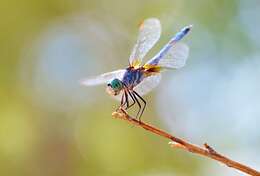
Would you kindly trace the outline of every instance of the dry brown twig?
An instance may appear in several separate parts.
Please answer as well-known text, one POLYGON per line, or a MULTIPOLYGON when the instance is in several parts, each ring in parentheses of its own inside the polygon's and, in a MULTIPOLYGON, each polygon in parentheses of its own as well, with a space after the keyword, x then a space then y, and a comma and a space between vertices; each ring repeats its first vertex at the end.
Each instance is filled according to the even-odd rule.
POLYGON ((201 147, 188 142, 182 139, 176 137, 162 130, 148 124, 141 122, 140 122, 134 118, 133 118, 127 114, 124 110, 121 109, 116 112, 113 112, 112 115, 115 118, 117 118, 125 120, 136 126, 141 127, 150 132, 158 135, 171 140, 171 142, 169 142, 170 146, 175 148, 179 148, 187 151, 193 153, 206 157, 210 158, 226 165, 253 176, 260 176, 260 172, 254 169, 235 161, 230 159, 227 157, 222 155, 217 152, 210 146, 206 143, 205 142, 204 147, 201 147))

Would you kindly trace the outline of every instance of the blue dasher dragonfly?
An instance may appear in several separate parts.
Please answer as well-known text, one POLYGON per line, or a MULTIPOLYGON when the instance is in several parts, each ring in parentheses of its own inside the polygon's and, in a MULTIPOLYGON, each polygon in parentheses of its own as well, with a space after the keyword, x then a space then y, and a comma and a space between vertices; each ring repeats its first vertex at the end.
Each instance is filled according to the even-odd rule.
POLYGON ((143 21, 139 28, 139 34, 135 45, 129 58, 129 65, 126 69, 122 69, 102 74, 98 76, 84 79, 80 83, 86 86, 91 86, 103 84, 107 84, 106 91, 120 101, 120 108, 126 110, 133 106, 133 105, 137 104, 139 108, 136 117, 141 122, 141 117, 146 107, 146 101, 141 97, 149 92, 159 84, 161 77, 161 71, 171 69, 176 69, 180 68, 184 66, 188 56, 189 52, 189 47, 185 44, 179 42, 184 36, 188 34, 192 27, 192 25, 187 26, 180 30, 160 51, 160 52, 153 57, 144 64, 142 64, 142 60, 151 48, 156 44, 160 37, 161 33, 161 25, 159 20, 155 18, 150 18, 143 21))

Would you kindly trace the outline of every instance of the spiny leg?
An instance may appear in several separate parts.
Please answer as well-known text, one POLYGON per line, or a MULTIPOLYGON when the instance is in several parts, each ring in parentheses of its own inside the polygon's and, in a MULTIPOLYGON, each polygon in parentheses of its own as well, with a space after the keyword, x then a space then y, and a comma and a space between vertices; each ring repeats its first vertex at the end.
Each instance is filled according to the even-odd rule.
POLYGON ((140 119, 139 116, 140 111, 142 108, 142 107, 136 96, 134 92, 132 93, 134 94, 132 94, 134 98, 137 103, 139 108, 138 113, 137 112, 136 118, 140 119))
POLYGON ((125 110, 128 109, 129 105, 128 92, 126 87, 127 87, 122 81, 123 87, 124 87, 122 91, 123 91, 121 102, 121 106, 119 107, 124 108, 125 104, 126 105, 125 110), (125 98, 125 100, 122 99, 125 98), (123 101, 123 105, 122 103, 123 101))
POLYGON ((121 100, 120 107, 122 107, 124 103, 124 98, 125 94, 122 94, 121 100))
POLYGON ((133 92, 137 97, 143 101, 144 105, 142 109, 141 113, 139 117, 139 121, 141 121, 141 117, 146 107, 146 102, 137 92, 133 91, 133 92))
POLYGON ((124 107, 125 104, 127 103, 125 99, 125 92, 124 92, 121 97, 121 99, 120 106, 116 109, 118 110, 124 107))
POLYGON ((134 90, 133 92, 126 89, 124 89, 124 94, 122 95, 121 102, 121 106, 119 107, 123 107, 126 104, 127 105, 125 109, 126 110, 131 107, 136 103, 137 103, 139 108, 136 118, 140 119, 139 120, 140 122, 141 118, 140 118, 143 113, 144 109, 146 105, 146 102, 142 99, 143 98, 139 96, 141 95, 138 95, 134 90), (141 104, 138 99, 139 97, 145 104, 144 108, 142 108, 141 104), (133 103, 129 105, 129 101, 128 96, 129 94, 131 98, 133 102, 133 103), (140 112, 142 109, 142 113, 140 114, 140 112), (140 115, 139 117, 139 113, 140 115))
POLYGON ((130 96, 133 102, 132 104, 127 107, 127 109, 133 106, 136 102, 132 94, 132 93, 127 90, 126 89, 127 92, 130 96))
POLYGON ((130 106, 129 105, 128 93, 124 90, 125 97, 126 109, 130 106))

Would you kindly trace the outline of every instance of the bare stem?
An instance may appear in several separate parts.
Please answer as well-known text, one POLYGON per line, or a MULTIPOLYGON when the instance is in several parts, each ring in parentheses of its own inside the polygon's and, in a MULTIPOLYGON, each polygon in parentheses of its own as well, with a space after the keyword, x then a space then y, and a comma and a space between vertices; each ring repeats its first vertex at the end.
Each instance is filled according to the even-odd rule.
POLYGON ((113 112, 112 115, 115 118, 117 118, 125 120, 136 126, 141 127, 150 132, 158 135, 171 140, 171 142, 169 143, 171 147, 178 148, 185 150, 189 152, 197 154, 206 157, 210 158, 226 165, 253 176, 260 176, 260 172, 247 166, 235 161, 230 159, 227 157, 222 155, 217 152, 210 146, 206 143, 205 142, 204 147, 201 147, 188 142, 184 140, 174 136, 162 130, 148 124, 141 122, 140 122, 134 118, 133 118, 127 114, 124 110, 121 109, 116 112, 113 112))

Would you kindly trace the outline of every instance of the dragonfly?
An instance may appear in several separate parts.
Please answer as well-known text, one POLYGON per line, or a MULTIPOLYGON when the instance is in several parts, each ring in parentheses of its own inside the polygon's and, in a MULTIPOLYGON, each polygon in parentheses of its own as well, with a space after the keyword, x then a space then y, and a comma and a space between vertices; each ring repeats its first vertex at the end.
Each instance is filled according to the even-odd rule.
POLYGON ((161 73, 166 70, 174 69, 178 69, 184 66, 189 54, 189 47, 185 44, 179 41, 188 34, 192 27, 192 24, 183 28, 171 38, 169 42, 153 57, 142 65, 142 60, 151 48, 156 44, 160 37, 161 33, 161 26, 160 21, 156 18, 148 18, 141 23, 139 27, 139 32, 136 43, 133 48, 129 60, 129 64, 127 68, 114 71, 102 74, 101 75, 87 78, 80 81, 84 86, 92 86, 106 84, 106 92, 111 95, 121 102, 119 108, 126 110, 137 104, 138 106, 138 111, 135 117, 140 121, 147 104, 143 96, 152 90, 160 83, 161 77, 161 73))

